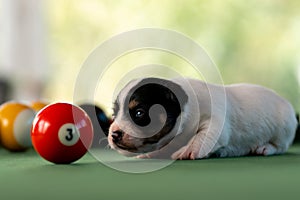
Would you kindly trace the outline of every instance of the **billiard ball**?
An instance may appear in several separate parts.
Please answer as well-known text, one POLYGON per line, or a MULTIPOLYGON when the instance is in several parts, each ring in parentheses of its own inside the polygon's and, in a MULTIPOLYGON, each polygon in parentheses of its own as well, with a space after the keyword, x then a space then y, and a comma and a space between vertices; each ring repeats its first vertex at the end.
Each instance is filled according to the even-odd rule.
POLYGON ((34 149, 45 159, 53 163, 60 164, 66 164, 74 162, 83 156, 87 151, 91 145, 93 138, 93 127, 90 119, 84 110, 70 103, 55 103, 47 106, 37 113, 32 126, 31 133, 31 137, 34 149))
POLYGON ((2 145, 7 149, 13 151, 21 151, 26 149, 32 146, 30 134, 31 125, 33 120, 35 116, 35 111, 26 105, 21 103, 11 101, 6 103, 2 104, 0 108, 0 136, 2 145))
POLYGON ((95 147, 99 147, 100 145, 100 141, 108 135, 109 128, 111 123, 111 119, 104 113, 104 111, 100 108, 101 107, 91 103, 86 103, 82 104, 79 104, 79 108, 80 106, 89 116, 92 122, 94 131, 94 138, 92 146, 93 148, 95 147))
POLYGON ((48 103, 41 101, 34 101, 32 102, 31 102, 29 106, 34 110, 37 112, 43 108, 48 105, 48 103))

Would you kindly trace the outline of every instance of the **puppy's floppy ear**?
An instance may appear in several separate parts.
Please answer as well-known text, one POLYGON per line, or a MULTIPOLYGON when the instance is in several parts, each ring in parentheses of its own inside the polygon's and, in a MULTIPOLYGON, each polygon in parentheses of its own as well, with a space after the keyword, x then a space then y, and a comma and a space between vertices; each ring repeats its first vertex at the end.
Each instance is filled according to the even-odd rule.
POLYGON ((188 97, 186 93, 181 86, 176 83, 173 82, 169 80, 164 80, 164 86, 171 90, 173 92, 166 93, 166 98, 174 102, 178 100, 181 106, 185 105, 187 103, 188 97))
MULTIPOLYGON (((165 90, 165 98, 173 102, 179 101, 177 102, 182 106, 183 106, 187 103, 188 99, 188 97, 186 93, 182 87, 178 84, 170 80, 164 79, 156 78, 150 77, 152 78, 145 78, 140 81, 135 88, 137 88, 143 85, 150 84, 157 84, 169 90, 165 90)), ((181 109, 183 109, 182 107, 181 109)))
POLYGON ((165 94, 166 99, 168 99, 172 101, 176 101, 176 96, 174 95, 175 94, 170 92, 165 94))

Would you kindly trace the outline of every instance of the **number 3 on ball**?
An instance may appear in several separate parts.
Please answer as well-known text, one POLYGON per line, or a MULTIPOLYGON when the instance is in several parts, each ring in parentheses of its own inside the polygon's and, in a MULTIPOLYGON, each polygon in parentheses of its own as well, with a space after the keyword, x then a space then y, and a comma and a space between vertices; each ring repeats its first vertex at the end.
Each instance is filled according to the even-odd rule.
POLYGON ((63 144, 67 146, 71 146, 77 143, 80 137, 79 132, 75 125, 71 123, 67 123, 60 127, 58 134, 59 141, 63 144))

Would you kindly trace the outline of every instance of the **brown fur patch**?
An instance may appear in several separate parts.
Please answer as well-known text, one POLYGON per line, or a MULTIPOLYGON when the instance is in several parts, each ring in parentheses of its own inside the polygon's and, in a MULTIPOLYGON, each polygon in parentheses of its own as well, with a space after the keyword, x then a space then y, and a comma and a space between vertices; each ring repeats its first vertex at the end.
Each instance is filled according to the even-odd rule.
POLYGON ((139 102, 135 100, 131 100, 129 103, 128 107, 130 108, 128 109, 134 109, 139 103, 139 102))

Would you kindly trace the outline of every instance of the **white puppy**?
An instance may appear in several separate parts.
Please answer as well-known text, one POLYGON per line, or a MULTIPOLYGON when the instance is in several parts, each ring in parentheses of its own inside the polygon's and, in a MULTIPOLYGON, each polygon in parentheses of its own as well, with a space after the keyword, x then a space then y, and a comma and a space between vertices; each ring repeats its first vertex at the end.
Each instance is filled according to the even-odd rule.
POLYGON ((114 114, 114 121, 111 126, 108 137, 109 145, 122 154, 129 156, 136 156, 141 158, 197 159, 215 156, 219 157, 240 156, 252 154, 259 155, 283 154, 292 143, 296 132, 297 122, 294 111, 290 103, 272 91, 260 86, 248 84, 238 84, 226 86, 210 84, 194 79, 185 79, 181 78, 169 80, 154 78, 145 78, 132 81, 123 88, 115 101, 114 114))

